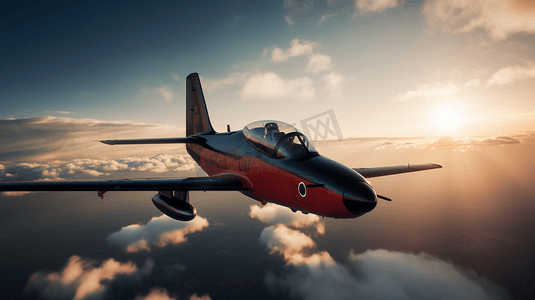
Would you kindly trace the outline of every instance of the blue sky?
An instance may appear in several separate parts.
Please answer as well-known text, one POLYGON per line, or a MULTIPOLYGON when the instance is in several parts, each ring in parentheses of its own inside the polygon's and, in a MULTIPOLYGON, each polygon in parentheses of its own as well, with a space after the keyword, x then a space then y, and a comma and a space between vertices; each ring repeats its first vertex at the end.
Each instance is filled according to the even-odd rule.
POLYGON ((535 57, 532 33, 535 31, 529 1, 508 1, 486 5, 484 1, 467 2, 437 1, 286 1, 238 2, 201 1, 188 3, 171 1, 90 2, 84 3, 27 1, 8 4, 4 9, 1 56, 2 70, 0 77, 1 118, 26 118, 46 115, 114 121, 118 120, 183 126, 184 77, 195 71, 202 76, 205 93, 214 124, 222 131, 229 122, 235 130, 257 119, 276 119, 293 122, 330 109, 335 110, 346 136, 419 136, 505 134, 526 131, 533 126, 535 105, 532 101, 535 57), (443 108, 453 108, 456 120, 453 126, 437 125, 436 116, 443 108), (245 90, 248 83, 255 85, 254 92, 245 90), (450 14, 455 9, 467 12, 459 15, 450 14), (494 12, 500 12, 500 18, 492 18, 494 12), (286 54, 276 58, 273 53, 286 54))

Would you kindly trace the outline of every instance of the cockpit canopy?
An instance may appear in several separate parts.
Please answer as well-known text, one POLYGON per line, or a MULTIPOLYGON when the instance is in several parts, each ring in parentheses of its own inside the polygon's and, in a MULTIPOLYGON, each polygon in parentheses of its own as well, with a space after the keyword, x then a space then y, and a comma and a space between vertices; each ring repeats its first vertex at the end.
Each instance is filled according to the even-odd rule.
POLYGON ((318 155, 317 151, 309 140, 298 129, 291 125, 280 121, 260 121, 249 124, 243 128, 243 133, 248 142, 266 155, 273 158, 289 158, 298 159, 318 155))

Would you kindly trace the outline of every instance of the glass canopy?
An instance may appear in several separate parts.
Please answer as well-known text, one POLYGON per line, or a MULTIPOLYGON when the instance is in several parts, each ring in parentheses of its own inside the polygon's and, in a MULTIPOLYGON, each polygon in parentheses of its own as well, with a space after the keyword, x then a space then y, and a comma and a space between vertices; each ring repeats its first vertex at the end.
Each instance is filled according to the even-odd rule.
POLYGON ((291 125, 280 121, 258 121, 245 126, 243 130, 243 134, 250 144, 268 156, 275 158, 302 158, 319 154, 312 144, 298 129, 291 125))

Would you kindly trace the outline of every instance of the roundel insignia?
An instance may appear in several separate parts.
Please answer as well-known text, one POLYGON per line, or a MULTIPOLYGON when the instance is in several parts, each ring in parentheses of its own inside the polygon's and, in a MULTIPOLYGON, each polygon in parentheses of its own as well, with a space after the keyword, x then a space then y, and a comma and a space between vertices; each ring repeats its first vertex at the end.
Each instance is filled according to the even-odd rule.
POLYGON ((303 197, 307 196, 306 195, 306 187, 304 183, 302 182, 300 182, 298 186, 298 190, 300 195, 303 197))

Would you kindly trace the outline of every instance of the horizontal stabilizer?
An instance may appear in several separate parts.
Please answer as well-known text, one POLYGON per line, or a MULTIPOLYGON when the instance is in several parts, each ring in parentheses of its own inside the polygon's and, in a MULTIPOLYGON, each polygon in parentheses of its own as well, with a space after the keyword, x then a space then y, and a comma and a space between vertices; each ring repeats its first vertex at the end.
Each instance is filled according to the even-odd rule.
POLYGON ((108 145, 113 145, 136 144, 158 144, 181 143, 187 143, 198 144, 203 143, 206 141, 203 137, 192 136, 188 137, 174 138, 164 138, 142 139, 133 139, 111 140, 107 140, 99 141, 108 145))
POLYGON ((0 183, 0 191, 154 191, 177 190, 204 191, 236 191, 247 190, 238 178, 232 177, 225 177, 214 176, 210 177, 197 177, 178 179, 129 179, 111 180, 67 181, 50 181, 8 182, 0 183))
POLYGON ((385 167, 365 168, 352 168, 366 178, 370 178, 375 177, 391 175, 404 173, 420 171, 439 168, 442 168, 442 166, 437 164, 429 163, 424 164, 413 164, 394 166, 385 167))

